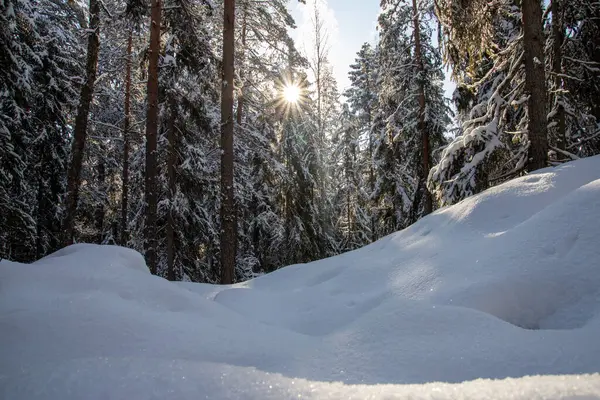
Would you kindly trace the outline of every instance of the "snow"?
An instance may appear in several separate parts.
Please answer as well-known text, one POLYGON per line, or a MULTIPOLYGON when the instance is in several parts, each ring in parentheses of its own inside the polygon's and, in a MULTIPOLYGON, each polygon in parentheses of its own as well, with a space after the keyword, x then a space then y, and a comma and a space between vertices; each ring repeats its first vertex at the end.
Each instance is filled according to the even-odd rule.
POLYGON ((140 253, 115 246, 74 245, 28 265, 4 261, 0 262, 0 398, 13 399, 172 399, 395 398, 434 399, 484 398, 537 399, 546 398, 600 398, 600 247, 598 243, 600 212, 600 156, 546 169, 512 181, 438 211, 410 227, 353 252, 307 264, 290 266, 239 285, 221 286, 183 282, 173 283, 149 274, 140 253))

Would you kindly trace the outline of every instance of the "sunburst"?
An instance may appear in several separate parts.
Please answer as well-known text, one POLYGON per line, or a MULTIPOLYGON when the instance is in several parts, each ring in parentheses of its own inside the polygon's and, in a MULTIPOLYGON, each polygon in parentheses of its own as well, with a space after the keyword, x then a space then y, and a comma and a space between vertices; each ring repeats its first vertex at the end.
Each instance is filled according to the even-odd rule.
POLYGON ((294 104, 298 102, 300 99, 301 92, 299 87, 297 85, 292 83, 292 84, 288 85, 283 88, 283 96, 286 102, 294 104))
POLYGON ((294 79, 293 75, 289 75, 286 73, 276 81, 276 89, 278 94, 275 102, 277 110, 285 116, 298 116, 307 105, 308 101, 308 83, 305 78, 298 78, 294 79))

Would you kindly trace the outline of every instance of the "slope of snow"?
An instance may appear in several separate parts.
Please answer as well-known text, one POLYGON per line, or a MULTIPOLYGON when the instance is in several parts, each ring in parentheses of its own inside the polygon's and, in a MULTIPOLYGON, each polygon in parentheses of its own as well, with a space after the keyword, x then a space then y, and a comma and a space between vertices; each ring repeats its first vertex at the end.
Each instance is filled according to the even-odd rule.
POLYGON ((593 157, 517 179, 428 216, 412 226, 358 250, 313 263, 290 266, 243 284, 224 287, 189 283, 172 283, 149 274, 141 255, 129 249, 111 246, 73 245, 30 265, 0 262, 0 399, 152 398, 395 398, 437 399, 454 398, 600 398, 600 216, 600 157, 593 157))

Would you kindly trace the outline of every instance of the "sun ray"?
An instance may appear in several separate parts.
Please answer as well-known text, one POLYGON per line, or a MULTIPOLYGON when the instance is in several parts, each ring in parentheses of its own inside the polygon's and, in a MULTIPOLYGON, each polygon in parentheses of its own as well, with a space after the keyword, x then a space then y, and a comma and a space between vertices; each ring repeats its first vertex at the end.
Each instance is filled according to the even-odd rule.
POLYGON ((277 112, 286 118, 300 115, 306 107, 308 102, 308 83, 305 77, 301 76, 294 76, 288 72, 284 72, 275 82, 276 95, 274 102, 277 112))
POLYGON ((286 86, 283 90, 283 94, 285 99, 288 103, 296 103, 299 101, 300 97, 300 88, 296 85, 294 84, 286 86))

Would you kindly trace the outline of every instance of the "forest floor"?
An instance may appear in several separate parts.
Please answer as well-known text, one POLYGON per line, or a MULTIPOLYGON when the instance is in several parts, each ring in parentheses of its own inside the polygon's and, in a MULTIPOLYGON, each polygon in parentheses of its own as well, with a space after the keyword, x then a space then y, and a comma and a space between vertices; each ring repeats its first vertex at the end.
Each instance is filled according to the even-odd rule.
POLYGON ((73 245, 29 265, 1 261, 0 266, 0 399, 171 399, 396 398, 428 399, 481 398, 600 398, 600 156, 542 170, 493 188, 456 205, 439 210, 410 227, 353 252, 307 264, 290 266, 240 285, 222 286, 169 281, 150 275, 140 253, 114 246, 73 245))

